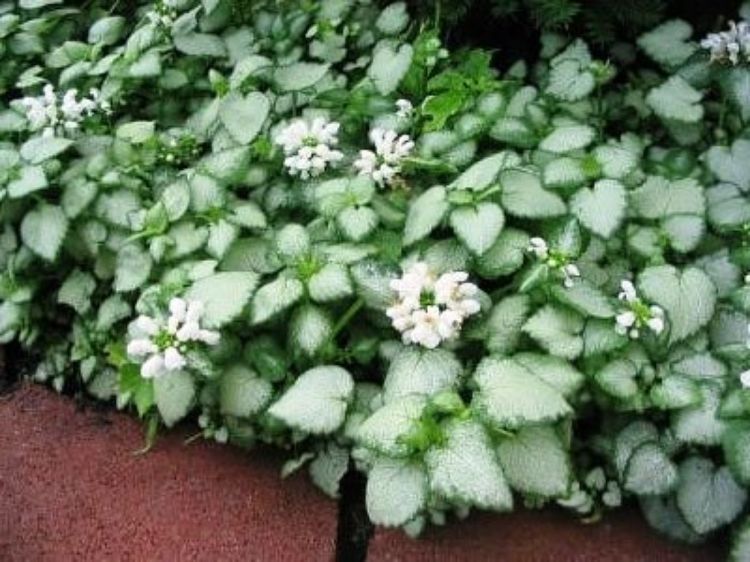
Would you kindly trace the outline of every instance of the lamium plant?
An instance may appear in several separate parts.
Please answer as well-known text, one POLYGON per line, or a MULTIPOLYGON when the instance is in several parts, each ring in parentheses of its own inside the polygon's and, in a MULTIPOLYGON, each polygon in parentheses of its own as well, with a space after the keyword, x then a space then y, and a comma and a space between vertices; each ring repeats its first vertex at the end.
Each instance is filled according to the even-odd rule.
POLYGON ((0 1, 0 343, 17 342, 35 365, 27 375, 63 391, 83 391, 142 417, 151 443, 161 428, 197 419, 203 437, 243 447, 265 442, 295 452, 283 472, 307 466, 315 484, 335 498, 342 477, 350 468, 367 474, 366 507, 374 524, 402 527, 412 534, 476 508, 499 511, 556 504, 589 521, 625 502, 638 502, 649 524, 672 538, 696 544, 731 526, 733 560, 750 560, 750 332, 750 57, 746 5, 734 24, 701 39, 686 20, 668 20, 630 44, 597 54, 581 39, 546 32, 538 59, 498 69, 486 50, 446 50, 434 21, 415 19, 402 1, 381 7, 368 0, 281 1, 173 0, 129 2, 127 17, 105 1, 66 5, 62 0, 0 1))

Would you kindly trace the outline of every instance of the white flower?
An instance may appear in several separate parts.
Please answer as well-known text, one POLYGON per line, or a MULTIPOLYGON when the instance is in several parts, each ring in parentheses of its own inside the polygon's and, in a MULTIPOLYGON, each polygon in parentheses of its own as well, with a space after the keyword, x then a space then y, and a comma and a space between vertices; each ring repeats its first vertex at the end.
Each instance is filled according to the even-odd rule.
POLYGON ((51 84, 46 84, 43 89, 42 95, 37 97, 24 97, 19 101, 25 110, 31 131, 42 131, 43 136, 64 135, 78 130, 82 121, 87 117, 98 111, 109 113, 110 109, 109 103, 101 99, 98 89, 92 89, 90 98, 83 97, 79 101, 77 89, 68 89, 60 98, 51 84))
POLYGON ((185 353, 197 342, 209 345, 217 345, 221 335, 217 332, 201 328, 200 321, 205 306, 200 301, 189 301, 176 297, 171 300, 168 307, 169 314, 167 318, 154 318, 144 315, 139 316, 133 323, 131 334, 135 337, 127 344, 127 352, 134 360, 141 361, 141 375, 145 378, 153 378, 186 368, 188 363, 185 353))
POLYGON ((358 159, 354 161, 353 166, 358 170, 359 174, 369 176, 381 187, 390 185, 401 170, 401 161, 410 155, 414 147, 414 141, 407 135, 399 135, 395 131, 376 128, 370 132, 370 139, 375 147, 375 152, 368 150, 361 150, 358 159))
POLYGON ((404 344, 415 344, 432 349, 438 346, 444 341, 454 339, 458 336, 466 318, 479 312, 481 307, 476 297, 478 289, 474 284, 466 282, 468 274, 464 272, 448 272, 436 277, 424 262, 417 262, 405 270, 401 278, 392 280, 390 286, 397 296, 396 302, 385 311, 391 320, 392 326, 401 333, 404 344))
POLYGON ((344 157, 340 151, 330 148, 338 144, 337 136, 340 125, 336 122, 329 122, 322 118, 315 118, 310 125, 305 121, 300 119, 291 123, 278 134, 275 142, 282 147, 286 156, 284 164, 291 176, 298 175, 305 180, 319 175, 325 171, 329 164, 337 162, 344 157))
POLYGON ((742 372, 739 376, 741 383, 745 388, 750 388, 750 370, 745 370, 747 371, 742 372))
POLYGON ((527 250, 535 255, 537 259, 542 260, 546 260, 549 254, 549 250, 548 246, 546 242, 543 238, 537 237, 532 237, 529 241, 529 245, 527 250))
POLYGON ((638 296, 636 288, 630 280, 621 280, 621 291, 617 297, 628 307, 619 312, 615 318, 615 331, 621 335, 628 335, 633 339, 640 338, 641 328, 646 327, 657 336, 665 330, 665 311, 659 306, 645 304, 638 296))
POLYGON ((409 100, 405 99, 398 99, 395 103, 397 109, 396 114, 399 118, 407 119, 411 117, 413 112, 413 105, 409 100))
POLYGON ((701 47, 710 51, 711 61, 726 62, 736 65, 742 62, 750 62, 750 23, 743 21, 738 24, 734 22, 730 22, 730 30, 718 33, 711 33, 706 38, 701 41, 701 47))

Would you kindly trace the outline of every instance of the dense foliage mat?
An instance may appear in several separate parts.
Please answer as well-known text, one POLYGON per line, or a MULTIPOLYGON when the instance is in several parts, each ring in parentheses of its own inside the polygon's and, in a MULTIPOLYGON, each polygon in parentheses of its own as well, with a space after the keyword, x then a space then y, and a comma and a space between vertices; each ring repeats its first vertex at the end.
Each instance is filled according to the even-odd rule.
POLYGON ((403 2, 379 7, 367 1, 267 2, 167 0, 135 6, 92 2, 82 11, 58 0, 0 2, 0 218, 0 339, 19 343, 38 361, 30 376, 60 389, 81 387, 143 417, 151 441, 160 428, 196 416, 203 436, 245 447, 264 441, 295 451, 286 473, 308 465, 313 481, 334 497, 351 463, 367 475, 366 506, 373 522, 415 532, 475 508, 503 511, 554 502, 589 520, 634 496, 651 525, 675 539, 699 543, 730 524, 735 528, 734 559, 750 559, 750 522, 743 523, 750 477, 750 355, 748 340, 750 241, 750 28, 744 21, 696 42, 689 22, 672 19, 601 56, 580 39, 543 34, 539 60, 496 70, 487 51, 445 49, 436 26, 410 16, 403 2))

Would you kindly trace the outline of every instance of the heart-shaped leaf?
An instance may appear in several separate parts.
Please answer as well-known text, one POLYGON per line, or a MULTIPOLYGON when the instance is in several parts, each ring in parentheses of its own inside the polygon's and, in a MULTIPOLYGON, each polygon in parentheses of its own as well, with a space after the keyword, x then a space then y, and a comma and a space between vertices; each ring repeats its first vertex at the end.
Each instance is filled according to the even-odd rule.
POLYGON ((464 206, 454 209, 450 216, 450 223, 458 238, 474 253, 481 256, 495 243, 504 225, 505 218, 501 208, 496 203, 488 202, 483 202, 475 207, 464 206))
POLYGON ((615 180, 601 180, 596 183, 593 189, 583 188, 576 193, 571 202, 571 209, 585 227, 604 238, 609 238, 617 230, 625 216, 627 205, 625 188, 621 183, 615 180))

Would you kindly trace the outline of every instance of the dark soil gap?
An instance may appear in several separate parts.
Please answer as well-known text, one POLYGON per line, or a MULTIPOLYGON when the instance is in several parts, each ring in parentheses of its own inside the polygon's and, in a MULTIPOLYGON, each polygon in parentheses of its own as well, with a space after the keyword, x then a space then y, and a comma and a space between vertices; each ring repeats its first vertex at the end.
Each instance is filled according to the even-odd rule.
POLYGON ((21 378, 20 374, 23 367, 22 354, 20 346, 15 342, 4 345, 0 345, 0 395, 9 394, 18 388, 21 378))
POLYGON ((366 478, 362 473, 350 467, 350 469, 341 481, 341 498, 339 502, 338 524, 336 550, 336 562, 365 562, 367 555, 368 544, 373 532, 373 526, 367 515, 365 501, 365 494, 366 478))

